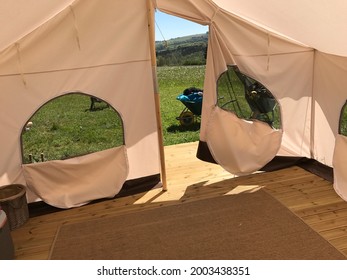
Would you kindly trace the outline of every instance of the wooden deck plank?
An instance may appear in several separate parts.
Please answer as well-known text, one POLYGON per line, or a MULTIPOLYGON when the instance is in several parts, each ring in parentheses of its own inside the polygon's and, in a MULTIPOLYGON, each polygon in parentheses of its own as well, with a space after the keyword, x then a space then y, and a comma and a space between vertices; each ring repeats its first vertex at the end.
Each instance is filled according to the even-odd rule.
MULTIPOLYGON (((320 232, 321 235, 325 236, 328 240, 332 240, 338 238, 343 238, 347 236, 347 226, 342 226, 337 228, 335 227, 331 229, 323 231, 320 232)), ((346 246, 347 243, 343 245, 346 246)), ((342 246, 341 247, 342 249, 342 246)))
POLYGON ((48 258, 50 249, 57 231, 61 224, 114 216, 141 210, 160 207, 223 195, 232 192, 249 192, 261 187, 300 217, 306 223, 319 233, 338 249, 347 256, 347 202, 343 201, 334 191, 332 184, 296 166, 289 168, 272 172, 265 172, 239 177, 229 173, 218 165, 204 162, 196 159, 197 142, 164 147, 165 152, 168 185, 168 189, 165 193, 160 189, 154 189, 147 192, 125 197, 104 200, 77 208, 63 210, 52 213, 31 218, 25 225, 12 231, 16 252, 16 259, 24 259, 31 260, 48 258))

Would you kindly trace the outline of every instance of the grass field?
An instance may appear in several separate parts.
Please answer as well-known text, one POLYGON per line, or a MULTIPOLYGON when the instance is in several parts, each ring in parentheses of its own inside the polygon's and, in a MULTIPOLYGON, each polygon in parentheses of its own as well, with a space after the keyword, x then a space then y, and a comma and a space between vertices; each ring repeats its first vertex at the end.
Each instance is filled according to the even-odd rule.
POLYGON ((170 145, 199 140, 199 133, 200 125, 199 120, 194 124, 190 126, 182 126, 176 118, 177 118, 185 107, 176 97, 184 91, 184 89, 191 87, 203 88, 203 82, 205 71, 205 66, 177 66, 173 67, 158 67, 158 78, 161 101, 161 110, 163 127, 164 145, 170 145))
POLYGON ((121 121, 117 113, 113 110, 109 108, 102 109, 107 104, 98 104, 98 110, 91 112, 88 109, 90 105, 90 100, 88 96, 79 94, 69 94, 49 102, 38 111, 31 120, 33 124, 30 130, 22 132, 23 154, 24 163, 41 161, 41 152, 46 160, 62 159, 106 149, 121 145, 123 142, 123 134, 121 121))

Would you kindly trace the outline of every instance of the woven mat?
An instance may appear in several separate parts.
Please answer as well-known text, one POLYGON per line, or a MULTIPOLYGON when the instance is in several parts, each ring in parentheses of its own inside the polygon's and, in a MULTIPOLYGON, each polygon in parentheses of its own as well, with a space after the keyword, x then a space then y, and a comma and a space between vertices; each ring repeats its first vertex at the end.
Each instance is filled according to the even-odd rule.
POLYGON ((341 259, 346 259, 340 252, 275 199, 261 189, 253 193, 224 196, 146 210, 114 217, 109 217, 76 223, 62 225, 58 232, 49 259, 82 260, 94 259, 153 260, 194 260, 213 259, 266 260, 341 259))

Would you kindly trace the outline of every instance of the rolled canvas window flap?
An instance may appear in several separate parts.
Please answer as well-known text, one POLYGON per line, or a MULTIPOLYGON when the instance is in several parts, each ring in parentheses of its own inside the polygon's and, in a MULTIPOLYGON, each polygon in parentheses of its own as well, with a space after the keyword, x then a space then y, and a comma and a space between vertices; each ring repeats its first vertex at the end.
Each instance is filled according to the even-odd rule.
POLYGON ((333 165, 334 181, 333 185, 336 192, 341 198, 347 201, 347 145, 347 137, 342 135, 337 135, 336 138, 335 143, 335 147, 333 157, 333 165))
POLYGON ((128 164, 126 148, 125 146, 118 147, 86 155, 65 160, 56 160, 22 165, 28 188, 35 193, 45 202, 50 205, 60 208, 68 208, 80 206, 86 204, 91 201, 97 199, 115 196, 121 189, 128 175, 128 164))
POLYGON ((236 175, 245 175, 257 171, 274 158, 280 147, 282 136, 282 131, 273 129, 267 124, 260 121, 248 121, 240 119, 233 113, 224 110, 218 107, 215 107, 210 117, 207 130, 207 144, 216 162, 229 172, 236 175))

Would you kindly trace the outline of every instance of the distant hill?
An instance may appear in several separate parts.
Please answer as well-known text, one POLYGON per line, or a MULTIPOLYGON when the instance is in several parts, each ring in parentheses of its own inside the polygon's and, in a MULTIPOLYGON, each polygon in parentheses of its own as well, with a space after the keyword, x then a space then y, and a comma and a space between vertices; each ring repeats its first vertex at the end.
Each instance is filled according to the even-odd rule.
POLYGON ((165 41, 156 41, 156 45, 157 65, 160 66, 183 65, 204 65, 206 62, 207 45, 208 37, 208 32, 203 34, 199 34, 181 37, 176 38, 165 41))

